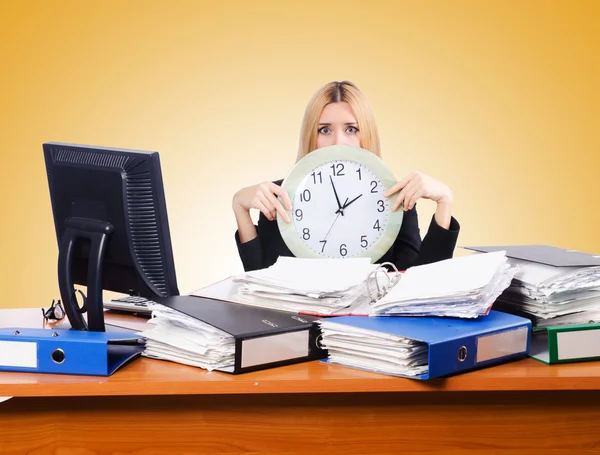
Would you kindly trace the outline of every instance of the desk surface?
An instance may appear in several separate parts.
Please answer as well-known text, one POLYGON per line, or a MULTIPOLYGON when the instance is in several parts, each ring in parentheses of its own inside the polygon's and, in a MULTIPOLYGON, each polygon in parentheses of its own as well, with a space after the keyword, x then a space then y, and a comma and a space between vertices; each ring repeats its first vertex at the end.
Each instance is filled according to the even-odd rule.
MULTIPOLYGON (((531 359, 525 359, 458 375, 450 378, 421 381, 394 377, 326 364, 316 361, 239 375, 208 371, 174 363, 145 358, 140 358, 127 365, 110 377, 101 377, 0 372, 0 396, 106 396, 129 395, 197 395, 238 394, 311 393, 382 392, 498 391, 559 390, 565 391, 582 390, 600 390, 600 362, 590 362, 549 366, 531 359)), ((0 327, 43 327, 43 321, 40 309, 26 309, 0 310, 0 327)), ((106 320, 111 323, 130 321, 144 322, 129 316, 114 315, 107 313, 106 320)))

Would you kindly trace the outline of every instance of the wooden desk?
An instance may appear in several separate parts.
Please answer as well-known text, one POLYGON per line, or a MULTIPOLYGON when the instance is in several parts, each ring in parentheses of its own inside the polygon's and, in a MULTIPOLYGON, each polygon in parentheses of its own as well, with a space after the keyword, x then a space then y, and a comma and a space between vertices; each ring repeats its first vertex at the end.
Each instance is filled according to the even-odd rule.
MULTIPOLYGON (((0 454, 118 455, 211 454, 283 454, 318 453, 345 454, 382 453, 526 453, 531 454, 600 452, 600 361, 551 367, 528 359, 443 379, 424 382, 391 377, 313 362, 236 376, 202 370, 173 363, 141 358, 108 378, 10 373, 0 373, 0 396, 15 396, 0 405, 0 454)), ((0 326, 42 326, 41 310, 0 310, 0 326)))

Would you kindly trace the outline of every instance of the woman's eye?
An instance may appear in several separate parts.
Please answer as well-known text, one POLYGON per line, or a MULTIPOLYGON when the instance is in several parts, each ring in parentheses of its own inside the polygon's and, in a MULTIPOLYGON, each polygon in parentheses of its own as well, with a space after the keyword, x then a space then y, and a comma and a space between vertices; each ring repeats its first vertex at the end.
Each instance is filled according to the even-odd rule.
POLYGON ((324 134, 328 134, 330 131, 328 127, 321 127, 318 131, 319 133, 324 134))
POLYGON ((358 131, 358 129, 357 128, 353 126, 349 126, 347 130, 348 132, 352 134, 356 134, 358 131))

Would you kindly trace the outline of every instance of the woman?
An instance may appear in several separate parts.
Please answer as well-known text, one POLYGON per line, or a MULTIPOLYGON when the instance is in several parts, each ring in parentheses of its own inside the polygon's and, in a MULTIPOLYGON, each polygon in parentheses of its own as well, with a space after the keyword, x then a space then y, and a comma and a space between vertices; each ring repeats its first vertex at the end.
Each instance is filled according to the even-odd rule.
MULTIPOLYGON (((415 265, 429 263, 452 257, 460 227, 458 222, 451 215, 452 193, 446 185, 422 173, 413 172, 400 180, 385 193, 386 198, 398 192, 398 196, 391 210, 396 210, 402 205, 405 212, 399 233, 393 245, 378 262, 392 262, 400 271, 415 265), (437 206, 426 236, 421 240, 416 209, 416 203, 419 198, 429 199, 436 202, 437 206)), ((327 83, 315 93, 307 105, 303 118, 297 161, 315 149, 338 144, 360 147, 380 156, 379 138, 373 114, 367 99, 354 83, 347 81, 327 83)), ((232 204, 238 227, 235 237, 241 260, 246 271, 264 268, 274 264, 279 256, 294 256, 285 244, 277 226, 277 212, 289 223, 291 219, 285 209, 291 210, 291 202, 288 194, 281 186, 282 180, 274 182, 265 182, 241 189, 234 195, 232 204), (254 225, 250 213, 253 208, 260 211, 258 226, 254 225), (283 204, 277 199, 278 195, 282 198, 283 204)))

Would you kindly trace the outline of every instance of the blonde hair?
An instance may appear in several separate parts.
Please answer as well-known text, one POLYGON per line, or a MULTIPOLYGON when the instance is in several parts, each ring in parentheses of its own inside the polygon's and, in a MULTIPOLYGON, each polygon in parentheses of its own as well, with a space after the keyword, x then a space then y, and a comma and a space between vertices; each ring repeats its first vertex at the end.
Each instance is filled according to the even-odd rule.
POLYGON ((345 102, 351 106, 357 121, 360 134, 360 147, 371 152, 380 157, 380 142, 373 112, 367 99, 355 84, 349 81, 334 81, 326 84, 317 90, 310 99, 305 111, 301 127, 299 146, 297 161, 317 148, 318 126, 319 120, 325 106, 332 103, 345 102))

